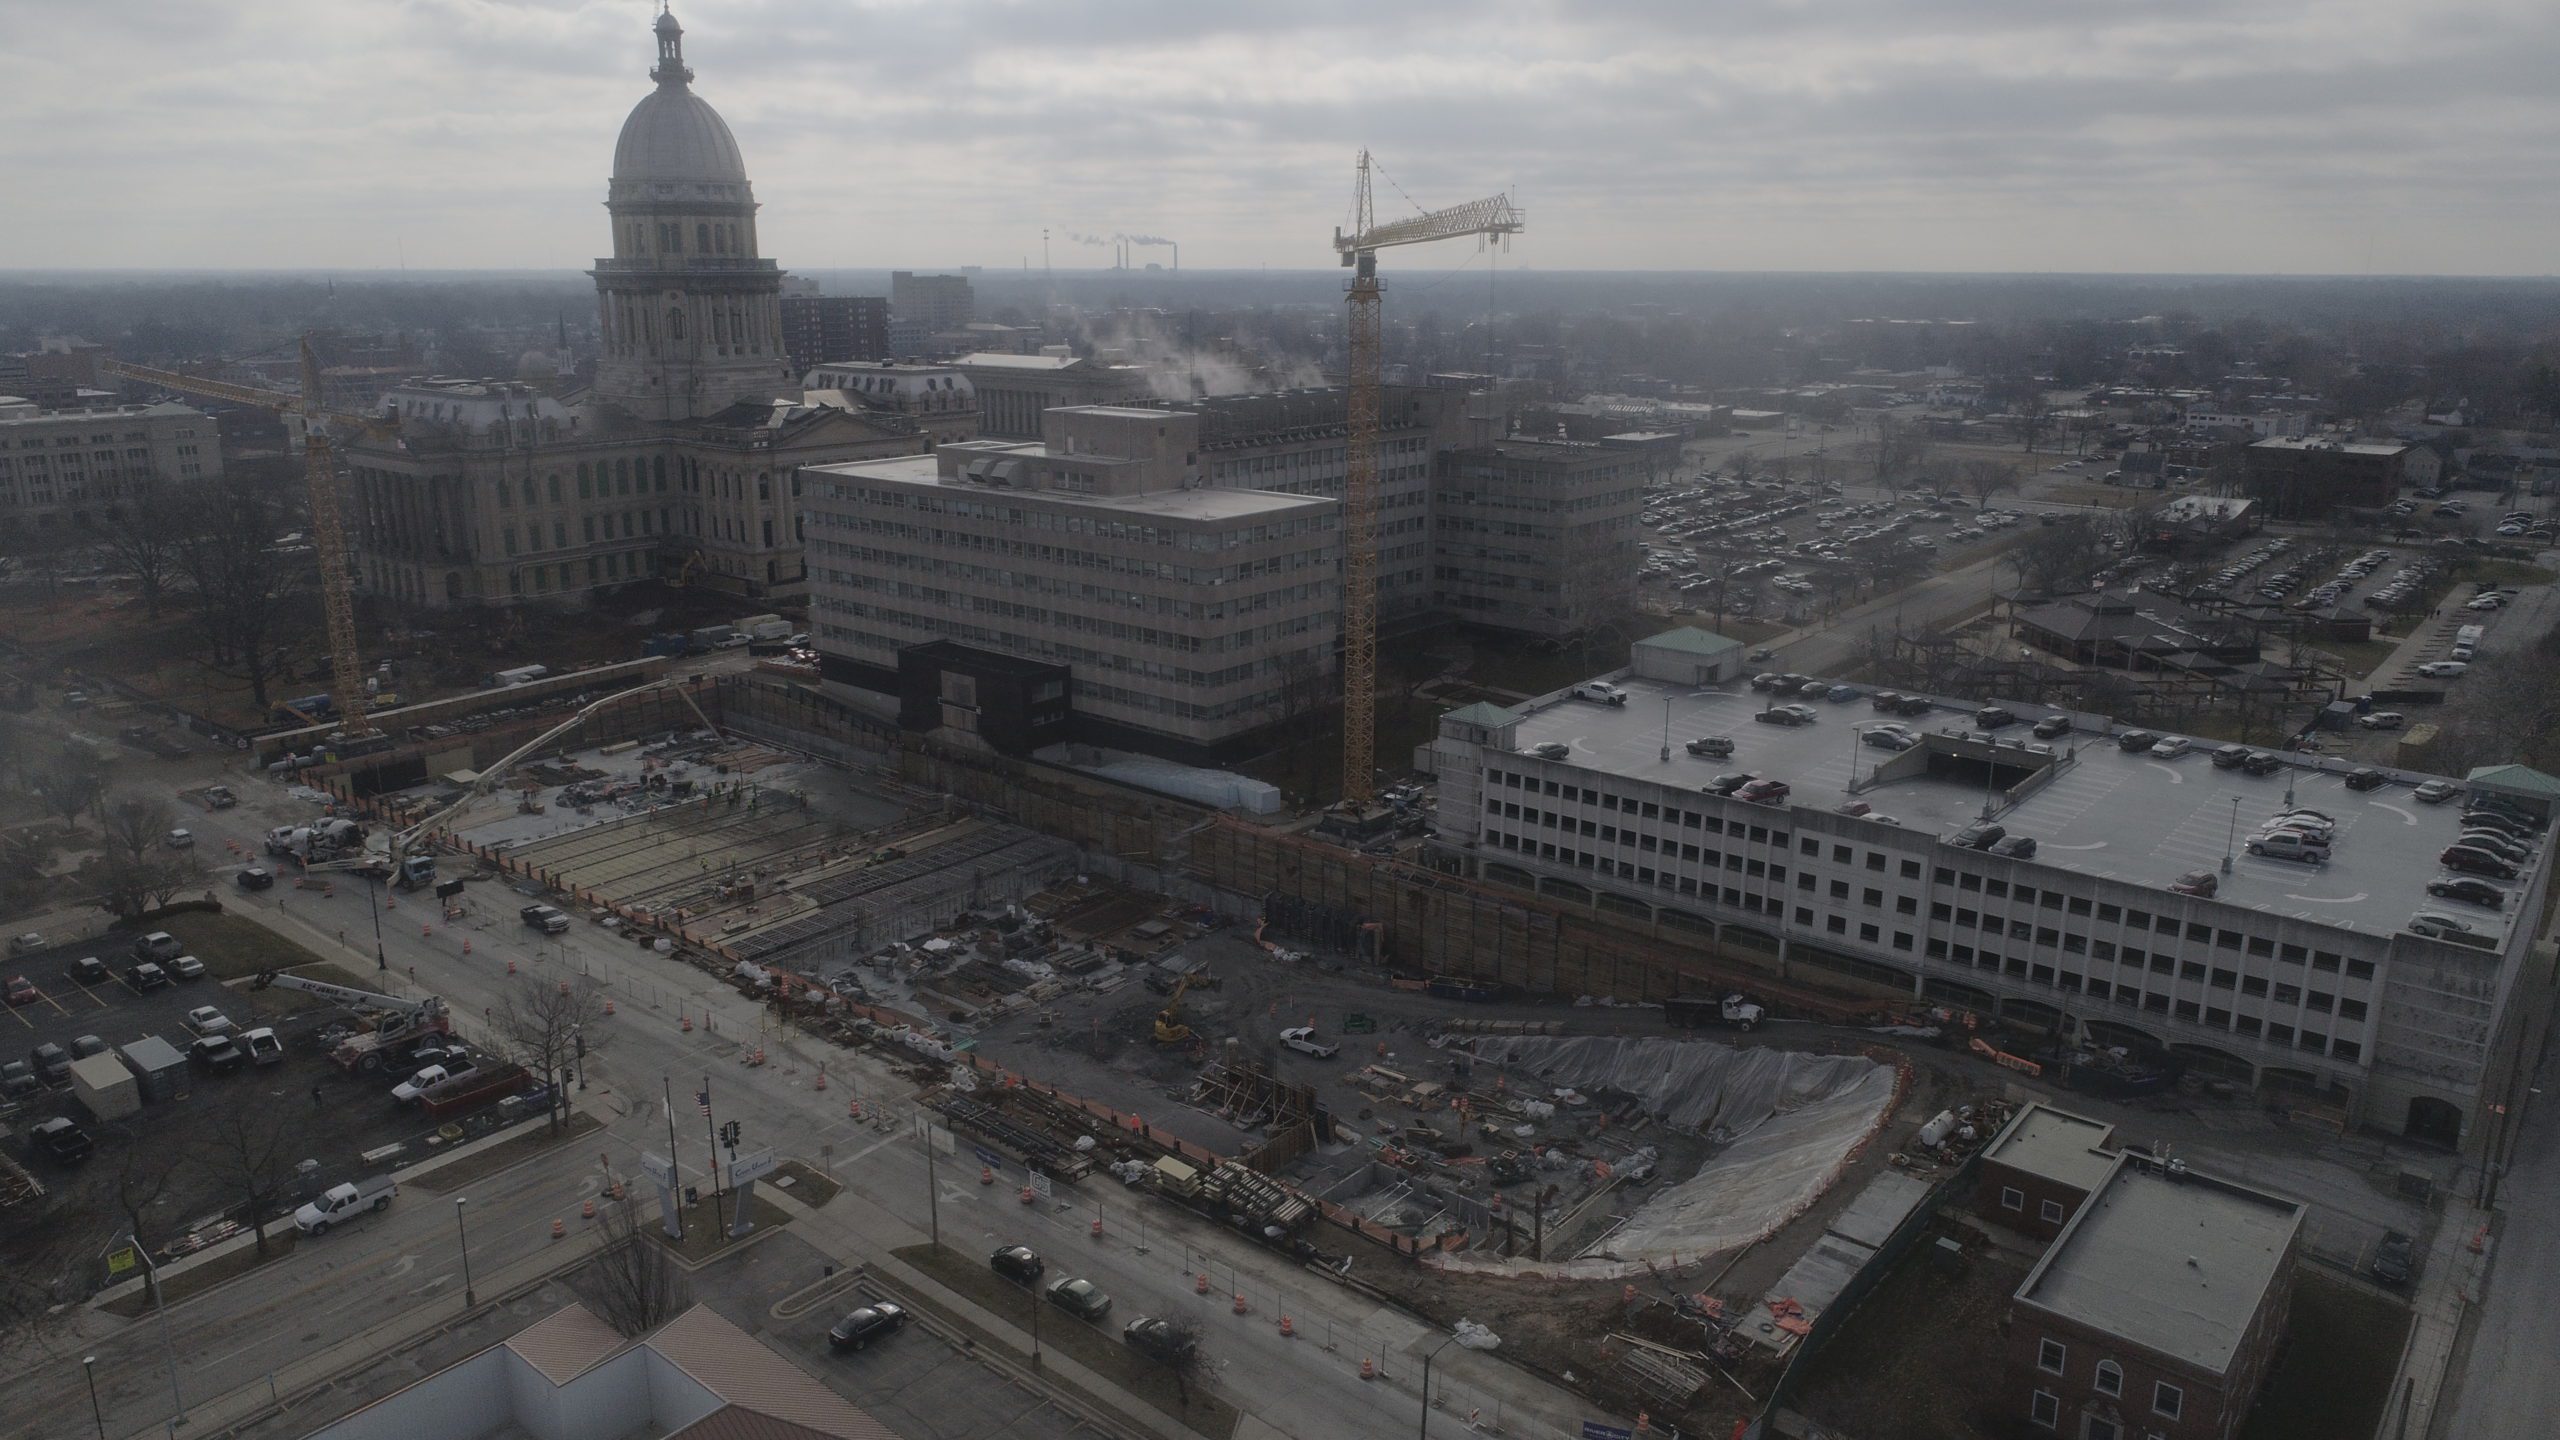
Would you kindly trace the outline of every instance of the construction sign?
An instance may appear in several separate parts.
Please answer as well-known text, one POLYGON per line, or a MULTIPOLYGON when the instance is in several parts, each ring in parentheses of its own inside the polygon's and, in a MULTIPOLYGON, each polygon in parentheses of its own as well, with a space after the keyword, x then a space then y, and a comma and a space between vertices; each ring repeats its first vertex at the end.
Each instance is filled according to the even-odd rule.
POLYGON ((141 1262, 138 1250, 132 1244, 107 1252, 105 1259, 108 1276, 112 1279, 122 1276, 138 1267, 141 1262))

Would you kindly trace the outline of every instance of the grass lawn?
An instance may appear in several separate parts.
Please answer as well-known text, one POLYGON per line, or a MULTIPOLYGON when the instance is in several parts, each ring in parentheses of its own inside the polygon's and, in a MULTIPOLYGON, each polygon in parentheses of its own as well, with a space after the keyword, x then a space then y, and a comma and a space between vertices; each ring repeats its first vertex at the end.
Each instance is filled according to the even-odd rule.
POLYGON ((816 1168, 798 1160, 782 1162, 778 1169, 779 1175, 791 1179, 786 1192, 795 1200, 812 1208, 822 1207, 840 1192, 841 1185, 816 1168))
MULTIPOLYGON (((248 977, 264 969, 294 969, 323 963, 323 957, 263 926, 248 916, 230 913, 187 912, 167 918, 158 924, 177 937, 188 951, 202 961, 213 978, 228 980, 248 977)), ((334 975, 322 977, 338 983, 358 983, 334 975)))
MULTIPOLYGON (((169 1277, 162 1286, 165 1302, 176 1302, 247 1273, 266 1264, 283 1259, 290 1254, 299 1235, 289 1218, 271 1223, 267 1233, 267 1254, 261 1257, 254 1243, 169 1277)), ((141 1316, 151 1308, 147 1285, 98 1307, 127 1319, 141 1316)))
POLYGON ((2373 1434, 2386 1404, 2412 1315, 2398 1302, 2308 1268, 2299 1271, 2286 1338, 2251 1415, 2239 1432, 2240 1440, 2319 1440, 2373 1434))
POLYGON ((752 1218, 754 1226, 747 1235, 731 1238, 722 1224, 736 1222, 737 1195, 728 1191, 716 1202, 706 1191, 696 1204, 682 1209, 683 1241, 668 1240, 657 1223, 654 1203, 647 1207, 648 1222, 644 1231, 689 1266, 699 1266, 734 1246, 753 1239, 769 1229, 787 1225, 792 1217, 764 1196, 760 1188, 754 1199, 752 1218))
POLYGON ((2549 569, 2524 561, 2494 559, 2469 562, 2462 567, 2462 573, 2470 579, 2501 585, 2527 586, 2551 583, 2556 576, 2549 569))
POLYGON ((2340 668, 2359 678, 2371 675, 2397 648, 2399 641, 2396 637, 2349 643, 2323 641, 2304 645, 2306 650, 2316 650, 2335 659, 2340 668))
MULTIPOLYGON (((1152 1407, 1211 1440, 1228 1440, 1239 1415, 1229 1404, 1195 1385, 1187 1406, 1163 1366, 1120 1342, 1118 1327, 1132 1317, 1115 1311, 1098 1324, 1087 1324, 1051 1307, 1040 1318, 1040 1338, 1044 1349, 1055 1349, 1113 1382, 1152 1407)), ((991 1313, 1026 1328, 1032 1297, 1024 1288, 994 1274, 982 1256, 920 1244, 892 1251, 896 1256, 991 1313)), ((1213 1337, 1202 1346, 1211 1364, 1215 1361, 1213 1337)), ((988 1336, 981 1343, 1000 1344, 988 1336)))
POLYGON ((591 1115, 574 1111, 555 1135, 545 1120, 523 1121, 522 1133, 437 1169, 410 1182, 410 1188, 440 1194, 452 1192, 601 1128, 601 1122, 591 1115))

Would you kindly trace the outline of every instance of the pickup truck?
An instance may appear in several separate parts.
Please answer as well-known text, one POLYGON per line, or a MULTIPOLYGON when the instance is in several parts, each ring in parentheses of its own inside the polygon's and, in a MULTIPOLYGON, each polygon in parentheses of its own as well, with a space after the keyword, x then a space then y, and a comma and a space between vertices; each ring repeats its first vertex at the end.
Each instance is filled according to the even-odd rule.
POLYGON ((293 1218, 298 1231, 315 1237, 326 1233, 332 1226, 366 1212, 385 1210, 398 1192, 396 1182, 386 1175, 333 1186, 318 1198, 297 1208, 293 1218))

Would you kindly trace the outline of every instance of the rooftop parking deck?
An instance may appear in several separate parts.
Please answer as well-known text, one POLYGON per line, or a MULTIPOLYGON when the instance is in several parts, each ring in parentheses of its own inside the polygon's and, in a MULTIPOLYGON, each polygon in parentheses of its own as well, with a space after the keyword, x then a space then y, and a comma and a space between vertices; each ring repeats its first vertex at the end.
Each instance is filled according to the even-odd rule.
MULTIPOLYGON (((1819 715, 1813 723, 1786 728, 1753 720, 1771 701, 1742 683, 1704 690, 1627 677, 1624 707, 1562 697, 1526 708, 1515 742, 1523 750, 1551 741, 1570 745, 1569 763, 1636 779, 1696 788, 1720 774, 1739 772, 1786 781, 1793 807, 1830 811, 1854 800, 1905 828, 1950 836, 1984 816, 2038 843, 2031 863, 2162 887, 2189 871, 2219 871, 2228 854, 2232 873, 2218 876, 2220 901, 2387 937, 2419 910, 2451 915, 2492 946, 2504 947, 2513 915, 2428 895, 2428 882, 2453 876, 2436 859, 2463 829, 2460 803, 2425 804, 2411 793, 2420 776, 2397 773, 2379 790, 2349 791, 2346 765, 2317 756, 2283 754, 2284 768, 2263 776, 2213 766, 2208 739, 2175 760, 2122 751, 2100 717, 2077 717, 2079 729, 2047 740, 2034 740, 2024 722, 1998 731, 2002 795, 1985 784, 1991 767, 1971 761, 1974 702, 1942 700, 1928 714, 1897 718, 1873 710, 1864 686, 1852 701, 1798 700, 1819 715), (2250 834, 2289 804, 2331 816, 2337 831, 2330 861, 2318 866, 2247 854, 2250 834), (1924 738, 1937 761, 1865 745, 1859 731, 1897 721, 1924 738), (1730 759, 1692 758, 1683 742, 1706 735, 1732 738, 1730 759), (2018 784, 2038 766, 2053 771, 2042 783, 2018 784)), ((2038 707, 2011 706, 2027 722, 2051 712, 2038 707)), ((2526 873, 2547 859, 2538 844, 2526 873)), ((2491 882, 2520 895, 2522 882, 2491 882)))

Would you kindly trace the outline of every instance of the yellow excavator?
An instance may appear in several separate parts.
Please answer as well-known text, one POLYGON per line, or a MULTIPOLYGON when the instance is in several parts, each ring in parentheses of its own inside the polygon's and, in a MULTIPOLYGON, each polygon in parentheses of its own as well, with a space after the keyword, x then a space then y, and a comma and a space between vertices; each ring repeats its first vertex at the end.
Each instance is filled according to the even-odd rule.
POLYGON ((1153 1040, 1157 1045, 1170 1047, 1184 1044, 1193 1038, 1195 1032, 1182 1020, 1181 1001, 1193 982, 1193 976, 1185 975, 1175 985, 1168 997, 1166 1005, 1158 1012, 1153 1023, 1153 1040))

